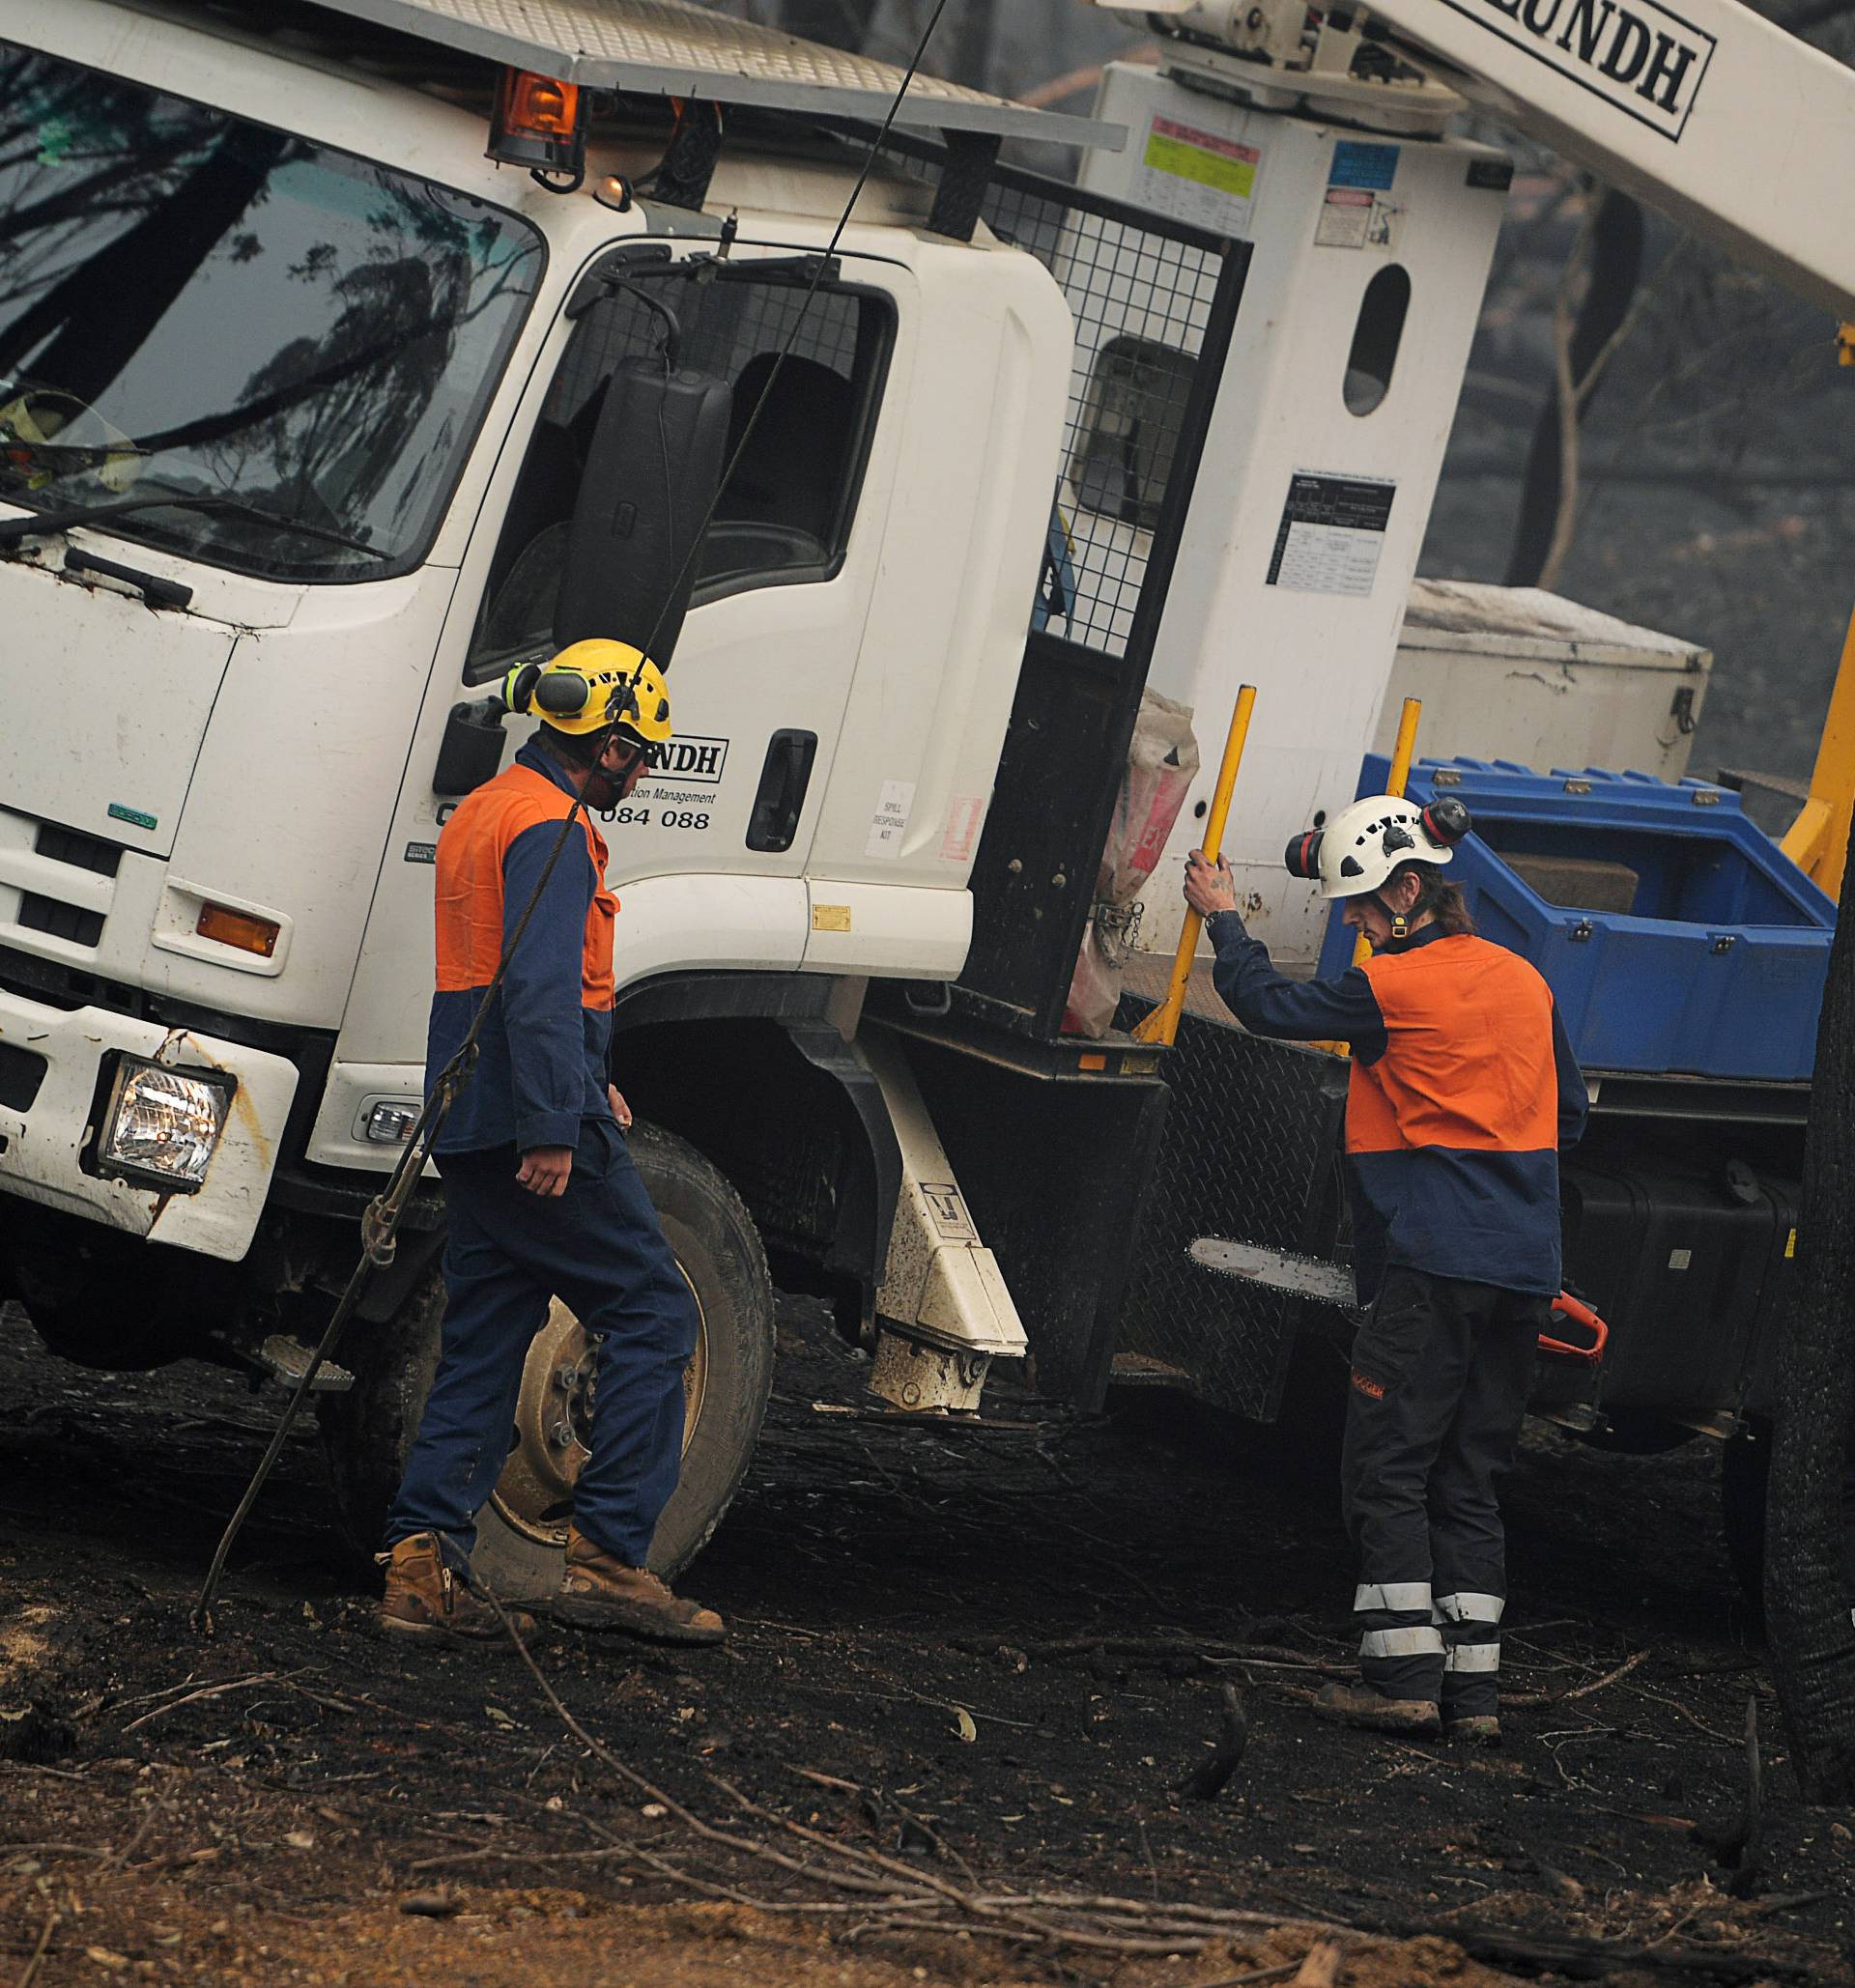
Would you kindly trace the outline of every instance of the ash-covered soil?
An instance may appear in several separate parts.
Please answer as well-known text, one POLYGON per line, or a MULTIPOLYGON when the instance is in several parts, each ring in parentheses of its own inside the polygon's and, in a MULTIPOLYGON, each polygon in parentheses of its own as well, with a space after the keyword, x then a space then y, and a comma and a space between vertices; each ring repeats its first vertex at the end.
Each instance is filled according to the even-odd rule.
POLYGON ((1513 1488, 1507 1747, 1490 1754, 1344 1733, 1313 1718, 1307 1697, 1348 1655, 1352 1573, 1322 1460, 1256 1443, 1154 1396, 1099 1422, 1077 1422, 995 1386, 988 1431, 907 1428, 816 1412, 813 1403, 857 1404, 862 1374, 808 1304, 791 1301, 769 1432, 747 1489, 686 1584, 736 1625, 725 1651, 683 1656, 556 1636, 532 1654, 560 1709, 513 1649, 410 1650, 376 1633, 368 1576, 340 1555, 314 1437, 294 1444, 239 1549, 212 1641, 190 1630, 187 1610, 220 1526, 262 1447, 276 1400, 197 1366, 137 1377, 88 1374, 44 1356, 16 1310, 0 1314, 0 1980, 466 1984, 1069 1982, 1152 1988, 1303 1978, 1363 1988, 1527 1980, 1855 1981, 1850 1820, 1797 1804, 1777 1711, 1718 1539, 1716 1460, 1702 1445, 1659 1461, 1598 1456, 1538 1430, 1513 1488), (1174 1786, 1215 1749, 1234 1685, 1248 1739, 1221 1796, 1194 1802, 1174 1786), (1758 1711, 1765 1801, 1744 1850, 1747 1704, 1758 1711))

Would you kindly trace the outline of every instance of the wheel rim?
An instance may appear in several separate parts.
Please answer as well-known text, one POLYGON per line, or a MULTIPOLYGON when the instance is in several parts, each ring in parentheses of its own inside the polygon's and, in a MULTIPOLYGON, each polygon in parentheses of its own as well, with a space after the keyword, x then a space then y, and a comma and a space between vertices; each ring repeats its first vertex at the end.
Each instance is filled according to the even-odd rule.
MULTIPOLYGON (((527 1356, 514 1422, 513 1446, 490 1505, 520 1535, 550 1548, 565 1548, 575 1483, 588 1458, 597 1348, 571 1309, 556 1297, 527 1356)), ((700 1414, 706 1385, 708 1355, 705 1315, 699 1295, 684 1271, 699 1317, 695 1349, 685 1369, 682 1449, 686 1454, 700 1414)))

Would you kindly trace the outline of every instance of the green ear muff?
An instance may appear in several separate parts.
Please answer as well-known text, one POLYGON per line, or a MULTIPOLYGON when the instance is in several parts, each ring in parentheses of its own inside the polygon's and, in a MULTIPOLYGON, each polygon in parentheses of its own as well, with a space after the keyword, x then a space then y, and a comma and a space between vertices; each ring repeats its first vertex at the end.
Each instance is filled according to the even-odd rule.
POLYGON ((528 714, 535 686, 541 676, 543 665, 531 663, 515 667, 506 673, 502 683, 501 696, 503 701, 510 711, 518 715, 528 714))

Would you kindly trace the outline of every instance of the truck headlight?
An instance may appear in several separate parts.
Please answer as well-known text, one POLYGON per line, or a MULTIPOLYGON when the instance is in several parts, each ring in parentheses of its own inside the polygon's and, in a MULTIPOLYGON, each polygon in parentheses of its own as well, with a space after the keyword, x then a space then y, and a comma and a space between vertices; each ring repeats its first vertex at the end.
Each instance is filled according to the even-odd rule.
POLYGON ((120 1063, 99 1150, 99 1171, 118 1171, 177 1191, 193 1192, 202 1184, 224 1127, 234 1089, 233 1079, 201 1072, 186 1072, 126 1057, 120 1063))

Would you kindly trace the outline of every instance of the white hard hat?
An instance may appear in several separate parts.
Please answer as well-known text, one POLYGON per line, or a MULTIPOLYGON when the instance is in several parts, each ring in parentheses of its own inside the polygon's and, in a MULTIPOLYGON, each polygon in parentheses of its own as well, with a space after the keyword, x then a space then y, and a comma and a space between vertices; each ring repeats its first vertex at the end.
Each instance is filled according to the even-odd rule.
POLYGON ((1455 797, 1442 798, 1426 808, 1403 798, 1383 794, 1357 800, 1323 830, 1302 835, 1288 845, 1285 864, 1293 875, 1319 880, 1321 896, 1333 900, 1378 892, 1400 865, 1412 861, 1439 866, 1452 861, 1453 847, 1470 830, 1469 812, 1455 797))

